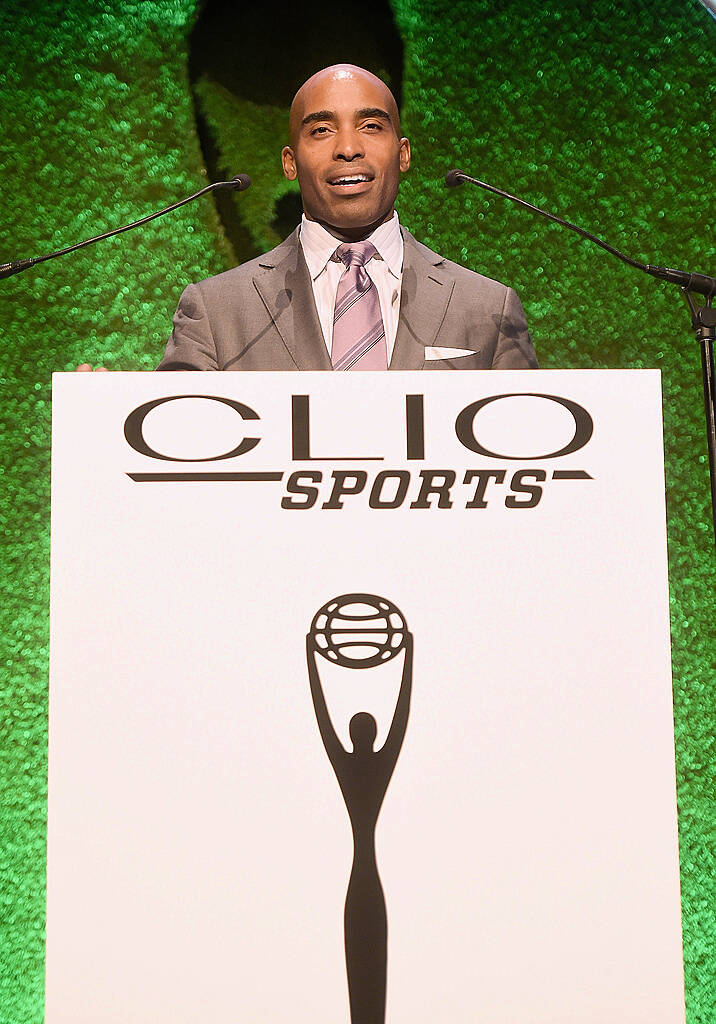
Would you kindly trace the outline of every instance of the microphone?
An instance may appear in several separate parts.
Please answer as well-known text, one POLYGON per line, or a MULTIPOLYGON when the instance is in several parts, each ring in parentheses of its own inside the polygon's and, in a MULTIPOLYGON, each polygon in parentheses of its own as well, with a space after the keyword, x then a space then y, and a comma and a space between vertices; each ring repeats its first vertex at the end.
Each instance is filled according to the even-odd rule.
POLYGON ((159 211, 124 226, 91 238, 63 249, 39 257, 22 259, 0 264, 0 278, 10 277, 40 263, 50 260, 147 223, 167 213, 175 210, 212 191, 219 190, 245 191, 251 184, 251 178, 247 175, 241 173, 233 176, 230 180, 212 183, 194 194, 159 211))
POLYGON ((468 181, 492 193, 507 199, 562 226, 574 231, 583 237, 589 240, 627 264, 659 279, 675 283, 685 290, 695 292, 709 298, 716 295, 716 278, 700 273, 695 273, 643 263, 629 257, 594 235, 577 226, 503 190, 475 178, 458 169, 450 169, 445 176, 445 182, 448 187, 458 187, 468 181))
POLYGON ((235 191, 243 191, 249 188, 251 184, 251 178, 245 174, 241 173, 233 176, 229 181, 214 183, 213 188, 218 189, 229 188, 235 191))
POLYGON ((445 176, 445 182, 448 187, 458 187, 462 185, 467 178, 467 176, 461 171, 457 169, 450 169, 445 176))

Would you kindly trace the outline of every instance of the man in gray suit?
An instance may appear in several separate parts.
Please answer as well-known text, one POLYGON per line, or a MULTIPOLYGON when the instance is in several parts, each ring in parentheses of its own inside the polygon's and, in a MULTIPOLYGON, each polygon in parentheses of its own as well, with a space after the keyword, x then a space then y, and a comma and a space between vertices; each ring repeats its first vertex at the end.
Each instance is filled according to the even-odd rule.
POLYGON ((185 288, 174 319, 174 329, 159 370, 331 370, 333 321, 340 276, 345 271, 335 252, 340 244, 369 241, 368 288, 377 288, 384 330, 388 369, 511 369, 535 367, 537 363, 520 302, 512 289, 460 267, 422 245, 400 225, 393 208, 401 177, 410 167, 410 144, 401 136, 397 104, 385 84, 369 72, 351 65, 337 65, 317 73, 302 86, 293 101, 290 118, 290 144, 281 151, 285 177, 299 182, 304 210, 302 225, 274 250, 237 268, 185 288))

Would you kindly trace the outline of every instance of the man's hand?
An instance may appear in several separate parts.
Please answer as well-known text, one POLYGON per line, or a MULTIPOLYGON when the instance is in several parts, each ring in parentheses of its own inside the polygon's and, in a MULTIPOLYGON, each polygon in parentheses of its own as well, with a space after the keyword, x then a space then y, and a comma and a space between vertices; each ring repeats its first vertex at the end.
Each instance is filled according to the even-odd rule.
MULTIPOLYGON (((89 364, 85 363, 83 364, 79 364, 76 368, 76 372, 93 372, 93 367, 89 364)), ((94 367, 94 372, 109 372, 106 368, 102 366, 94 367)))

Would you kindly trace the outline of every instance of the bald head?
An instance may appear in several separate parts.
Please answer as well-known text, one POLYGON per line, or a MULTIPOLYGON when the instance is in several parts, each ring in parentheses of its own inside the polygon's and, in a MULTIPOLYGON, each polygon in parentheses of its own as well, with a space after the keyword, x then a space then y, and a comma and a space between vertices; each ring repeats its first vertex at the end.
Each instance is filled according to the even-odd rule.
POLYGON ((364 84, 372 87, 389 117, 397 136, 400 136, 400 120, 397 104, 392 93, 382 80, 367 70, 351 64, 336 64, 319 71, 309 78, 299 89, 293 99, 290 110, 289 123, 290 145, 295 146, 304 117, 312 112, 312 102, 317 95, 322 97, 326 86, 330 87, 332 83, 345 86, 364 84))
POLYGON ((293 100, 290 113, 290 144, 281 151, 284 173, 289 180, 299 181, 306 218, 320 222, 340 240, 352 241, 365 237, 380 224, 391 218, 401 176, 410 166, 410 148, 408 140, 400 137, 400 122, 396 101, 387 86, 376 76, 364 69, 348 64, 339 64, 319 71, 301 86, 293 100))

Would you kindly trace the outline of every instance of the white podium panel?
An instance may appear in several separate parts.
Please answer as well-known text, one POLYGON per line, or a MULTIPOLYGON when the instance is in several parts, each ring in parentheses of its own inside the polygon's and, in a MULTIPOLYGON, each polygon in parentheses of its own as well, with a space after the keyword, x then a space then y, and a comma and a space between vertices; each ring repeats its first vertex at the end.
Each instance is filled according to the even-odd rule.
POLYGON ((368 975, 353 977, 354 990, 380 989, 379 892, 367 877, 379 872, 387 931, 387 1024, 680 1024, 684 1021, 659 374, 653 371, 443 373, 57 374, 54 389, 47 971, 47 1024, 347 1024, 351 1020, 343 924, 371 912, 368 975), (406 629, 384 603, 378 625, 350 619, 364 594, 397 606, 413 640, 412 690, 406 629), (312 657, 336 740, 330 740, 308 672, 306 638, 319 608, 330 608, 315 624, 312 657), (339 630, 376 658, 351 669, 339 630), (375 743, 350 737, 370 712, 378 725, 375 743), (370 766, 344 782, 345 799, 336 777, 358 763, 370 766), (342 595, 355 595, 349 608, 329 606, 342 595), (371 869, 372 829, 383 792, 371 869))

